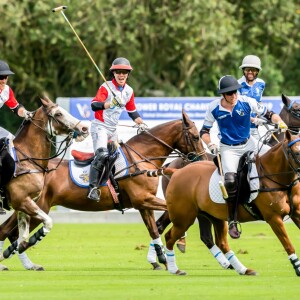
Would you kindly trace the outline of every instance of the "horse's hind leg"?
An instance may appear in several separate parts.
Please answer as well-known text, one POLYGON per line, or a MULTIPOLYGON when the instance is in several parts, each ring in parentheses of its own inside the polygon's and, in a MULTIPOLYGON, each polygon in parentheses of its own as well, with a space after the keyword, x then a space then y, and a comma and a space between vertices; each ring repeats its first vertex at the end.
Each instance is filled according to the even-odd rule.
POLYGON ((215 237, 217 245, 219 246, 221 250, 225 255, 226 259, 228 260, 230 264, 235 270, 238 274, 243 275, 256 275, 256 271, 249 269, 242 264, 237 257, 234 252, 230 249, 227 238, 228 226, 227 222, 218 219, 212 218, 215 232, 215 237))

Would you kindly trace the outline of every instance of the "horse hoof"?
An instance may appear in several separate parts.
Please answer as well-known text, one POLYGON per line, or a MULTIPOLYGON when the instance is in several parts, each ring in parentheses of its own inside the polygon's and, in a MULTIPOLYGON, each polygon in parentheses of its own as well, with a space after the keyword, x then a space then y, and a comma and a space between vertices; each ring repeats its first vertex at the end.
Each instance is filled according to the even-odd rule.
POLYGON ((248 269, 247 269, 244 275, 255 276, 259 274, 254 270, 248 269))
POLYGON ((183 275, 187 275, 187 273, 185 271, 177 270, 175 274, 175 275, 179 275, 179 276, 183 275))
POLYGON ((184 245, 180 243, 178 243, 176 244, 178 249, 179 249, 181 253, 185 253, 186 251, 185 243, 184 245))
POLYGON ((162 268, 156 261, 155 263, 151 263, 152 267, 153 265, 153 270, 162 270, 162 268))
POLYGON ((7 267, 4 265, 0 264, 0 271, 8 271, 9 270, 8 267, 7 267))
POLYGON ((44 271, 44 269, 41 265, 37 265, 35 264, 30 268, 26 270, 39 271, 44 271))

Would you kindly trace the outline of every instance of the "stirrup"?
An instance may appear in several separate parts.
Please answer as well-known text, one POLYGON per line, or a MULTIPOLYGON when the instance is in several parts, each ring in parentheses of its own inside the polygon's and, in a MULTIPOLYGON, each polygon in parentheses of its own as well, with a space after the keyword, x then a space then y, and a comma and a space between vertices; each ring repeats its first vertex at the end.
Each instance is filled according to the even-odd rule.
POLYGON ((91 200, 98 201, 96 202, 100 201, 101 192, 97 187, 93 187, 89 192, 88 196, 87 197, 91 200))
POLYGON ((231 238, 236 239, 238 239, 240 236, 242 232, 241 224, 237 221, 229 221, 228 224, 228 232, 231 237, 231 238))

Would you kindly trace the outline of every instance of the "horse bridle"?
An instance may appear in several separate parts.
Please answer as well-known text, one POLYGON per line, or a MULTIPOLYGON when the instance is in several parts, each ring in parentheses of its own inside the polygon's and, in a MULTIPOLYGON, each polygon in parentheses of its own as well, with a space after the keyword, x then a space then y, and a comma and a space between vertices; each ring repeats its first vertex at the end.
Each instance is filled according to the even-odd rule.
MULTIPOLYGON (((300 182, 300 161, 298 158, 299 155, 300 157, 300 153, 295 154, 295 153, 291 148, 294 144, 300 141, 300 137, 287 144, 287 147, 284 146, 284 142, 281 142, 282 147, 286 160, 287 160, 292 171, 289 171, 280 173, 268 174, 264 174, 263 176, 259 176, 259 178, 265 177, 282 187, 278 188, 269 188, 259 189, 260 192, 266 192, 283 191, 287 191, 289 200, 290 207, 290 211, 288 215, 291 217, 293 214, 294 210, 294 206, 292 196, 292 188, 297 184, 300 182), (292 172, 296 174, 297 178, 293 180, 290 184, 286 185, 283 184, 270 178, 272 176, 288 174, 292 173, 292 172), (299 167, 297 168, 294 167, 289 158, 291 156, 293 160, 299 167)), ((261 163, 260 162, 260 167, 263 171, 263 167, 261 163)))
MULTIPOLYGON (((297 110, 293 109, 293 104, 294 106, 295 101, 291 101, 289 105, 287 107, 285 104, 284 109, 287 111, 295 118, 300 121, 300 110, 297 110)), ((294 130, 299 131, 299 126, 293 126, 293 122, 292 122, 289 124, 286 125, 288 126, 290 130, 294 131, 296 131, 294 130)))
MULTIPOLYGON (((66 125, 51 114, 52 108, 58 107, 58 103, 53 105, 47 109, 43 106, 43 110, 46 114, 48 118, 46 129, 43 127, 37 124, 37 121, 41 121, 43 120, 34 119, 35 111, 33 117, 28 120, 24 119, 20 128, 17 133, 18 134, 21 129, 27 122, 31 122, 32 124, 40 129, 47 134, 47 139, 55 148, 56 144, 60 144, 55 154, 52 156, 46 158, 42 158, 30 157, 18 148, 16 146, 15 149, 21 153, 25 158, 19 160, 20 162, 28 160, 30 161, 45 172, 49 172, 56 169, 60 164, 64 158, 66 154, 67 150, 71 144, 72 140, 75 130, 66 125), (69 133, 66 138, 59 142, 55 142, 51 139, 56 136, 52 128, 52 120, 56 121, 59 124, 65 126, 69 129, 69 133), (36 161, 41 161, 50 160, 59 157, 62 153, 62 156, 59 161, 56 167, 51 169, 45 168, 36 161), (64 148, 61 146, 66 143, 64 148)), ((32 170, 25 173, 37 173, 32 170)), ((80 123, 80 120, 76 125, 80 123)))

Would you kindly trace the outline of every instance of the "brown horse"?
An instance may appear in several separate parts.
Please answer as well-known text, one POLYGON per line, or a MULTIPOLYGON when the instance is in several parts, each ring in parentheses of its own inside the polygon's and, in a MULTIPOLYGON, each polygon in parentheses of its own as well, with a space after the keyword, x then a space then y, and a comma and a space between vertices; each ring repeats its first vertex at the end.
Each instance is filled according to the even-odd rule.
MULTIPOLYGON (((227 268, 231 265, 220 250, 218 246, 224 242, 219 240, 218 236, 215 236, 216 245, 214 241, 211 230, 212 230, 212 222, 221 222, 220 220, 216 221, 210 216, 205 215, 201 215, 198 217, 200 232, 200 237, 201 241, 205 244, 214 257, 223 268, 227 268), (220 253, 215 256, 215 252, 220 253)), ((282 101, 284 105, 282 109, 279 114, 284 122, 288 125, 289 129, 293 131, 298 132, 300 128, 300 104, 290 99, 286 95, 282 94, 282 101)), ((170 220, 167 211, 156 221, 160 234, 162 234, 166 227, 170 224, 170 220)), ((283 141, 284 137, 284 133, 280 133, 279 131, 274 131, 268 143, 269 146, 275 145, 279 141, 283 141)), ((167 167, 179 169, 184 167, 191 162, 184 162, 181 158, 177 158, 170 163, 167 167)), ((180 251, 184 253, 186 244, 185 239, 186 238, 182 238, 177 242, 177 246, 180 251)), ((165 175, 162 179, 162 189, 165 195, 166 190, 169 182, 169 178, 165 175)), ((207 154, 207 159, 212 160, 214 156, 210 154, 207 154)), ((227 224, 223 224, 223 226, 227 226, 227 224)))
MULTIPOLYGON (((155 249, 160 262, 165 263, 165 256, 163 252, 162 242, 156 226, 153 210, 158 210, 165 211, 167 208, 165 200, 160 199, 156 197, 159 177, 148 178, 145 171, 160 168, 169 155, 174 151, 186 160, 188 160, 187 154, 191 154, 202 155, 205 151, 199 137, 199 133, 195 125, 183 110, 182 115, 182 120, 171 121, 157 126, 149 130, 135 136, 120 146, 129 161, 129 175, 118 179, 121 201, 123 208, 135 208, 139 211, 153 241, 155 245, 155 249)), ((40 198, 37 203, 44 212, 48 213, 51 207, 58 205, 77 210, 88 211, 102 211, 115 209, 114 200, 108 187, 106 186, 101 187, 101 198, 100 202, 91 201, 87 197, 87 189, 78 186, 70 179, 69 172, 69 161, 63 161, 59 167, 54 171, 46 176, 44 188, 40 198)), ((15 238, 15 232, 12 231, 16 223, 16 216, 12 215, 1 227, 0 234, 0 241, 3 241, 7 236, 11 239, 15 238)), ((33 230, 41 221, 32 218, 29 230, 33 230)), ((22 242, 22 252, 34 244, 30 239, 28 243, 22 242)), ((154 269, 159 267, 158 263, 153 264, 154 269)))
MULTIPOLYGON (((40 209, 36 204, 34 200, 38 195, 42 189, 44 184, 44 177, 45 173, 50 172, 48 168, 48 162, 51 157, 50 153, 51 149, 52 139, 57 135, 66 135, 66 146, 53 157, 66 152, 75 131, 84 136, 88 136, 88 128, 82 124, 78 119, 73 117, 64 109, 55 104, 50 99, 41 99, 42 106, 34 112, 34 116, 29 120, 24 120, 13 141, 15 157, 15 169, 13 178, 2 187, 9 205, 14 209, 18 220, 19 238, 10 248, 10 252, 18 251, 20 243, 28 238, 29 234, 29 223, 31 216, 37 219, 44 224, 43 231, 43 236, 52 229, 52 219, 40 209)), ((4 259, 1 252, 0 257, 0 261, 4 259)))
MULTIPOLYGON (((256 166, 259 176, 258 196, 254 199, 252 208, 257 210, 258 214, 251 214, 249 210, 245 209, 243 204, 239 203, 238 208, 238 221, 242 222, 253 221, 259 217, 268 223, 282 244, 295 270, 297 276, 300 276, 300 265, 294 248, 288 236, 282 219, 288 215, 300 229, 300 186, 299 182, 300 154, 300 137, 297 135, 291 135, 288 130, 285 135, 286 139, 273 147, 266 153, 260 157, 256 157, 256 166)), ((166 169, 165 172, 172 176, 166 191, 166 198, 170 219, 173 225, 169 231, 165 234, 167 262, 169 271, 173 274, 185 275, 185 271, 180 271, 176 264, 173 247, 176 241, 194 222, 201 214, 205 213, 223 221, 227 220, 227 208, 225 203, 215 203, 211 198, 211 194, 209 190, 210 179, 216 168, 213 162, 206 161, 191 164, 179 170, 173 169, 166 169)), ((243 266, 231 250, 227 242, 221 245, 221 249, 231 264, 239 274, 246 275, 254 275, 256 272, 243 266)), ((227 229, 222 226, 214 228, 223 241, 227 241, 227 229)))

